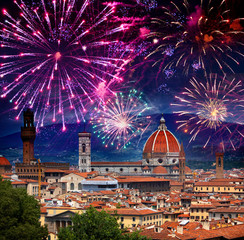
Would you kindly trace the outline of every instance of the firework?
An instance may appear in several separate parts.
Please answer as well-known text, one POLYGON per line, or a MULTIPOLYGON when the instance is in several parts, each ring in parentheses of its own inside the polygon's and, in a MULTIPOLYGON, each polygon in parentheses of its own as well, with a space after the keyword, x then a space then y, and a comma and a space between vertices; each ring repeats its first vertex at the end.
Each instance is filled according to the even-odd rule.
POLYGON ((243 47, 243 28, 241 24, 241 19, 230 19, 231 12, 227 8, 225 0, 219 0, 215 1, 207 0, 196 1, 191 0, 189 1, 185 0, 178 5, 172 1, 168 7, 162 7, 163 13, 161 18, 156 18, 152 20, 152 25, 156 28, 147 36, 152 39, 156 47, 147 57, 154 55, 158 57, 154 64, 164 63, 160 65, 160 70, 164 71, 171 68, 181 68, 186 75, 195 71, 203 70, 206 77, 208 72, 219 72, 223 73, 230 72, 234 72, 234 67, 239 65, 239 62, 244 56, 241 50, 243 47))
POLYGON ((15 105, 14 109, 18 110, 16 118, 17 120, 25 107, 34 108, 38 125, 43 125, 43 121, 51 113, 53 123, 58 117, 63 123, 63 130, 65 130, 65 112, 73 111, 77 122, 83 121, 87 103, 104 100, 104 95, 113 91, 113 86, 122 81, 121 75, 125 66, 130 60, 131 54, 108 50, 118 42, 117 38, 120 32, 125 32, 131 24, 111 21, 114 16, 115 6, 110 3, 97 6, 90 0, 79 1, 73 0, 57 0, 49 1, 41 0, 35 5, 29 6, 23 1, 14 1, 21 13, 19 19, 10 15, 6 9, 2 10, 6 20, 1 23, 0 33, 2 52, 0 56, 2 60, 0 67, 0 76, 8 81, 4 84, 1 96, 3 98, 8 96, 15 105), (9 83, 11 77, 16 79, 9 83))
POLYGON ((180 103, 172 104, 177 110, 173 113, 177 113, 183 120, 176 122, 179 124, 178 128, 191 135, 190 142, 195 140, 197 136, 205 132, 207 136, 206 141, 204 146, 206 147, 208 143, 217 141, 223 143, 222 138, 229 139, 225 143, 231 145, 235 150, 235 143, 237 144, 241 142, 244 136, 244 131, 243 127, 244 121, 244 103, 243 96, 244 90, 241 81, 238 81, 234 78, 228 81, 225 76, 221 79, 215 74, 211 74, 206 83, 194 78, 190 79, 191 88, 185 88, 185 91, 181 95, 176 97, 176 100, 180 103))
POLYGON ((149 109, 148 105, 143 101, 142 97, 142 93, 138 94, 136 90, 131 90, 128 95, 124 95, 122 92, 115 94, 114 98, 109 99, 105 105, 101 106, 101 108, 97 110, 96 114, 90 119, 93 124, 94 132, 101 138, 106 148, 110 145, 116 145, 116 149, 126 148, 130 143, 131 139, 140 136, 140 138, 150 124, 151 122, 150 116, 145 116, 146 111, 149 109))

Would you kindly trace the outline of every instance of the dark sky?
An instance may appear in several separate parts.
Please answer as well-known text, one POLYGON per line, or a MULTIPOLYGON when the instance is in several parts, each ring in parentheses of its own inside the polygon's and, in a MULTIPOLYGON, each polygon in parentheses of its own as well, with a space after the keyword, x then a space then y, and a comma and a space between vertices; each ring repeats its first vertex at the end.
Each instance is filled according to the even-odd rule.
MULTIPOLYGON (((189 84, 189 78, 182 74, 176 73, 171 79, 167 79, 164 77, 160 77, 156 79, 157 68, 152 68, 150 64, 146 64, 146 70, 144 65, 141 69, 140 67, 135 74, 137 79, 141 79, 139 83, 135 87, 145 92, 146 99, 150 104, 153 108, 153 112, 158 113, 160 112, 171 113, 173 109, 169 106, 174 100, 174 96, 182 90, 186 86, 189 84)), ((21 120, 18 121, 14 120, 15 115, 11 109, 13 105, 9 103, 8 99, 0 99, 0 136, 4 136, 20 130, 21 120)), ((241 4, 243 0, 228 0, 227 3, 231 9, 231 14, 235 17, 243 17, 242 5, 241 4)), ((10 12, 16 14, 18 11, 12 1, 0 0, 0 8, 6 8, 10 12)), ((238 73, 238 77, 243 79, 243 59, 241 60, 242 66, 236 69, 238 73)), ((145 13, 154 17, 153 12, 145 13)), ((3 21, 2 15, 0 20, 3 21)), ((180 3, 182 1, 175 1, 180 3)), ((1 54, 1 48, 0 51, 1 54)))

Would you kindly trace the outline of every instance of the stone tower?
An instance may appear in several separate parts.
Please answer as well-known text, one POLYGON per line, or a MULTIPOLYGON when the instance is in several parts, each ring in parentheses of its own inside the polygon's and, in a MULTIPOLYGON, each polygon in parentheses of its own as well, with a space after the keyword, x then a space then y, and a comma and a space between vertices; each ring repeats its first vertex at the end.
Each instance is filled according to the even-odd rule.
POLYGON ((82 172, 90 172, 91 170, 91 133, 85 132, 83 132, 78 134, 79 138, 79 171, 82 172))
POLYGON ((180 182, 184 182, 185 180, 185 154, 183 146, 183 143, 181 143, 180 151, 179 156, 179 180, 180 182))
POLYGON ((29 165, 32 160, 34 160, 34 141, 36 137, 36 129, 34 125, 34 114, 30 109, 26 109, 28 110, 24 111, 24 125, 25 126, 21 127, 21 138, 23 142, 23 163, 29 165))
POLYGON ((214 155, 216 155, 216 177, 217 179, 224 178, 224 170, 223 161, 224 153, 218 153, 218 152, 214 155))

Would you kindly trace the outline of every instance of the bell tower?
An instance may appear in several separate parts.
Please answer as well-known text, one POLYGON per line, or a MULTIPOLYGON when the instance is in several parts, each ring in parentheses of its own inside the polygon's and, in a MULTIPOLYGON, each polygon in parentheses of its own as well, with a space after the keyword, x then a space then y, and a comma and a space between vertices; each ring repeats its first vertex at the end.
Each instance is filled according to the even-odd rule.
POLYGON ((79 171, 82 172, 90 172, 91 170, 91 133, 85 132, 83 132, 78 134, 79 138, 79 171))
POLYGON ((25 126, 21 127, 21 138, 23 142, 23 163, 29 165, 32 160, 34 160, 34 141, 36 137, 36 129, 34 125, 34 114, 29 108, 25 111, 24 112, 24 125, 25 126))
POLYGON ((224 169, 223 162, 224 153, 220 153, 218 152, 214 155, 216 155, 216 177, 217 179, 224 178, 224 171, 223 173, 224 169))
POLYGON ((185 180, 185 154, 183 146, 183 143, 181 143, 180 151, 179 156, 179 180, 180 182, 184 182, 185 180))

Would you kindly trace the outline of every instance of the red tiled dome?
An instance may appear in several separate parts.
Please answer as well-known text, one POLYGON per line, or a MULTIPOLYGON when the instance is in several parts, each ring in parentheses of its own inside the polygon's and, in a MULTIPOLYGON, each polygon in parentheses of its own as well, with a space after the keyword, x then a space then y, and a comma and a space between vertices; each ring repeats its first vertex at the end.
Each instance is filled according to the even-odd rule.
POLYGON ((6 166, 7 165, 11 166, 10 162, 4 157, 2 156, 0 156, 0 166, 6 166))
POLYGON ((162 117, 160 121, 160 125, 157 131, 154 132, 148 139, 144 147, 143 153, 161 153, 176 152, 180 152, 180 146, 178 141, 174 135, 168 130, 167 129, 164 118, 162 117))
POLYGON ((154 168, 153 173, 156 174, 167 174, 168 173, 165 167, 161 166, 156 166, 158 167, 154 168))

